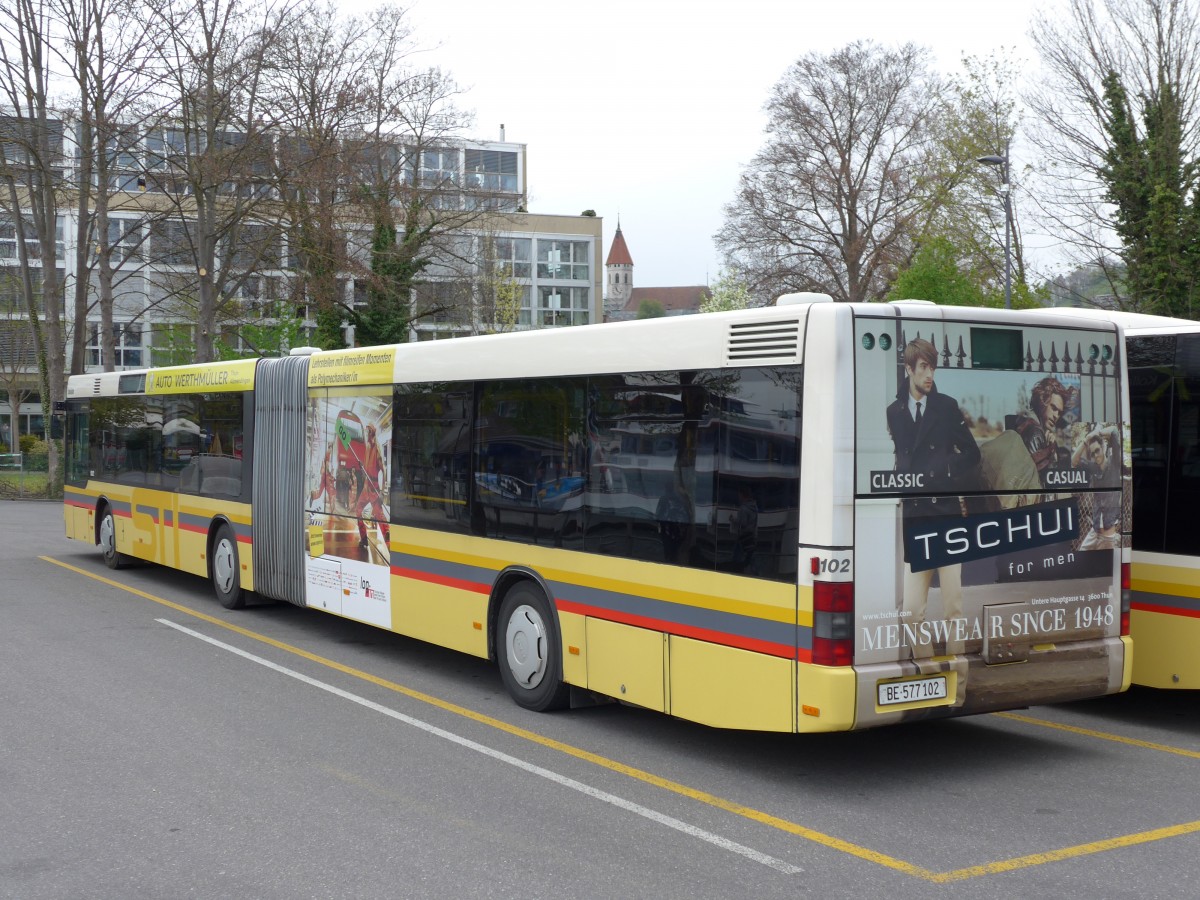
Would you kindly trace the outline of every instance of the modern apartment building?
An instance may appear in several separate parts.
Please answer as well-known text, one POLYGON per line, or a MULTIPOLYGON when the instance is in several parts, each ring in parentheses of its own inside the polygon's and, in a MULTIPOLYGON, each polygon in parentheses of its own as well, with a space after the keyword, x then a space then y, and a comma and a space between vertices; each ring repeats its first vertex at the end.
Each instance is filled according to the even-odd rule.
MULTIPOLYGON (((408 340, 440 339, 490 331, 573 326, 602 321, 602 218, 528 211, 527 145, 505 141, 502 126, 500 140, 447 141, 436 147, 394 148, 393 171, 403 185, 438 185, 437 207, 462 227, 442 237, 413 291, 412 311, 431 310, 409 322, 408 340), (494 302, 498 282, 503 286, 503 310, 494 302)), ((179 129, 161 126, 126 141, 109 155, 108 242, 113 249, 113 333, 117 369, 178 362, 194 336, 196 266, 187 194, 191 187, 172 160, 195 150, 179 129)), ((297 342, 304 342, 315 326, 314 312, 300 286, 302 264, 267 165, 260 161, 264 178, 227 185, 228 202, 256 202, 266 215, 258 225, 252 213, 237 229, 238 240, 217 245, 220 264, 232 263, 239 274, 224 281, 218 325, 223 346, 254 353, 248 335, 279 314, 298 316, 297 342)), ((80 183, 81 159, 70 127, 53 123, 55 146, 61 145, 56 265, 66 290, 57 300, 67 335, 80 328, 86 335, 83 369, 99 371, 101 360, 100 284, 91 247, 78 265, 79 226, 78 193, 68 186, 80 183), (89 311, 84 321, 74 321, 72 287, 79 277, 89 282, 89 311)), ((14 416, 8 397, 19 394, 20 433, 42 429, 32 336, 21 290, 17 232, 7 190, 0 204, 0 441, 14 416)), ((357 219, 351 190, 347 192, 337 220, 345 239, 346 268, 337 275, 336 290, 346 305, 363 308, 369 292, 371 224, 357 219)), ((0 115, 0 149, 10 165, 21 162, 18 121, 0 115)), ((25 239, 35 282, 43 261, 35 240, 25 239)), ((231 146, 237 146, 238 135, 224 136, 231 146)), ((346 327, 347 340, 356 341, 352 328, 346 327)))

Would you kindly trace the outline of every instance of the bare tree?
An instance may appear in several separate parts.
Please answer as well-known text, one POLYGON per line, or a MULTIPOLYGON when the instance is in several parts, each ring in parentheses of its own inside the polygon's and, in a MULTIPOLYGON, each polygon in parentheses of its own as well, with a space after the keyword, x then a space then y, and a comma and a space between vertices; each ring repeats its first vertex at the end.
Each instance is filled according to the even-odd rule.
POLYGON ((109 372, 117 363, 114 342, 114 309, 125 282, 142 286, 141 277, 135 278, 146 216, 140 197, 146 185, 140 159, 145 109, 144 95, 150 83, 142 75, 149 49, 148 33, 138 13, 138 0, 53 0, 53 7, 61 25, 62 39, 55 51, 74 85, 76 109, 74 113, 76 156, 76 246, 71 372, 83 372, 89 313, 98 306, 100 315, 100 363, 109 372), (112 218, 109 211, 136 210, 138 216, 112 218))
POLYGON ((470 293, 438 285, 421 285, 433 265, 444 271, 473 263, 469 255, 471 243, 460 238, 491 208, 486 180, 475 181, 475 172, 466 172, 459 147, 471 117, 456 105, 460 89, 449 75, 438 68, 418 68, 411 63, 416 49, 403 9, 387 4, 370 13, 371 28, 378 38, 365 67, 370 113, 362 145, 364 164, 358 171, 355 193, 372 228, 370 245, 354 247, 352 259, 359 263, 356 274, 368 283, 366 309, 354 310, 353 319, 362 342, 406 341, 410 322, 424 317, 444 315, 470 293))
POLYGON ((282 267, 282 225, 271 172, 276 128, 261 100, 266 48, 284 26, 291 11, 285 3, 250 4, 244 0, 167 0, 143 5, 157 47, 156 69, 162 114, 151 140, 149 188, 160 193, 172 216, 158 222, 150 241, 157 260, 175 266, 159 277, 158 286, 194 317, 196 359, 211 361, 222 320, 236 310, 238 291, 256 273, 282 267))
POLYGON ((736 198, 725 207, 725 224, 715 237, 730 269, 758 295, 773 295, 792 290, 824 290, 840 300, 855 301, 882 298, 896 271, 910 260, 916 240, 930 220, 938 198, 930 182, 931 130, 939 114, 941 85, 928 68, 928 52, 911 44, 889 50, 868 42, 857 42, 828 55, 812 53, 795 62, 772 91, 766 105, 768 141, 746 168, 736 198))
POLYGON ((1200 55, 1200 14, 1192 0, 1071 0, 1065 21, 1042 15, 1031 33, 1047 73, 1027 101, 1042 123, 1034 138, 1048 187, 1040 210, 1063 245, 1071 249, 1076 262, 1097 266, 1107 277, 1112 294, 1121 305, 1137 304, 1137 298, 1126 297, 1126 247, 1118 229, 1121 212, 1109 175, 1119 152, 1115 133, 1159 115, 1165 102, 1178 124, 1173 141, 1182 160, 1196 160, 1200 146, 1200 55))
POLYGON ((291 300, 307 305, 317 326, 313 341, 321 347, 339 347, 344 343, 342 325, 353 306, 345 295, 345 275, 349 268, 346 247, 346 232, 353 226, 351 186, 356 165, 362 161, 356 156, 370 116, 368 75, 363 68, 374 38, 368 19, 342 16, 333 2, 314 0, 305 4, 275 38, 266 56, 266 88, 281 134, 276 156, 277 176, 288 229, 289 255, 293 273, 291 300))
POLYGON ((493 198, 486 177, 464 172, 462 134, 470 120, 455 104, 459 89, 441 70, 414 65, 419 51, 405 9, 388 3, 361 17, 339 17, 335 7, 316 0, 303 7, 272 44, 266 72, 269 97, 287 140, 281 143, 277 162, 296 273, 296 299, 306 301, 318 324, 314 341, 323 346, 340 346, 343 322, 355 325, 361 342, 378 343, 405 340, 414 317, 445 314, 464 297, 448 289, 455 263, 473 265, 460 234, 487 213, 493 198), (355 293, 347 293, 346 281, 354 279, 355 293))
MULTIPOLYGON (((64 169, 62 120, 51 108, 49 96, 51 73, 50 46, 54 21, 47 4, 41 0, 14 0, 0 9, 0 91, 11 114, 3 118, 0 139, 0 200, 12 224, 16 242, 20 283, 36 351, 45 436, 49 439, 52 409, 64 394, 64 350, 59 263, 57 249, 57 216, 64 169)), ((52 482, 58 479, 58 456, 54 441, 49 441, 49 464, 52 482)))

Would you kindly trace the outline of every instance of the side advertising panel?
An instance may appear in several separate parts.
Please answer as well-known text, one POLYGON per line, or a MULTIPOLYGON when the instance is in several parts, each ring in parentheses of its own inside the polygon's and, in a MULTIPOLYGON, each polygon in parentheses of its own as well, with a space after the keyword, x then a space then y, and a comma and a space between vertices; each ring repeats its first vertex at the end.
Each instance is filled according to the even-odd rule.
POLYGON ((310 389, 307 414, 306 499, 309 545, 306 574, 309 603, 348 617, 391 629, 389 496, 392 422, 392 388, 382 387, 310 389))
MULTIPOLYGON (((873 561, 860 567, 856 583, 856 664, 919 661, 945 656, 979 654, 972 666, 1029 661, 1067 642, 1119 635, 1119 582, 1123 478, 1128 478, 1128 449, 1122 442, 1119 372, 1113 333, 988 324, 859 318, 856 322, 856 547, 873 561)), ((1096 666, 1079 668, 1079 677, 1104 689, 1108 662, 1099 659, 1096 666)), ((898 704, 912 698, 902 692, 889 692, 898 704)), ((967 671, 958 672, 959 704, 967 671)))

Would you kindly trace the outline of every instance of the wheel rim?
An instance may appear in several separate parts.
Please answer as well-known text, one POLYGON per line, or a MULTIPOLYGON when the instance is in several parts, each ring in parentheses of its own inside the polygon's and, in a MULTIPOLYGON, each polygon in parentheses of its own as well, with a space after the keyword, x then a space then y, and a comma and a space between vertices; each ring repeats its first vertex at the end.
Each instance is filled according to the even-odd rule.
POLYGON ((228 594, 234 586, 236 574, 235 553, 233 546, 228 539, 223 538, 218 541, 214 550, 213 561, 213 576, 217 589, 223 594, 228 594))
POLYGON ((519 685, 528 689, 536 688, 546 675, 547 631, 544 621, 536 609, 528 605, 521 605, 514 610, 508 622, 506 632, 506 656, 509 668, 519 685))
POLYGON ((110 556, 115 553, 115 529, 111 515, 106 515, 102 520, 100 528, 100 544, 103 556, 110 556))

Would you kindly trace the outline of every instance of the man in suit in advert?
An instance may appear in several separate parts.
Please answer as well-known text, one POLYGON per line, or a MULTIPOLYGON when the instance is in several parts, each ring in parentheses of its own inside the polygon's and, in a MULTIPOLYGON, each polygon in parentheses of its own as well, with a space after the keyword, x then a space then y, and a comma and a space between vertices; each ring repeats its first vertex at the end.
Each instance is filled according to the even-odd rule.
MULTIPOLYGON (((937 350, 930 341, 918 338, 908 343, 903 352, 906 380, 896 400, 886 410, 888 428, 894 444, 897 472, 909 475, 913 490, 923 495, 903 500, 903 520, 906 532, 920 519, 964 515, 958 492, 976 486, 980 452, 955 398, 937 392, 934 378, 937 366, 937 350)), ((938 573, 942 604, 942 617, 949 622, 962 616, 961 563, 914 572, 906 540, 902 625, 918 626, 925 621, 928 596, 934 572, 938 573)), ((911 649, 914 658, 933 655, 932 642, 911 649)))

